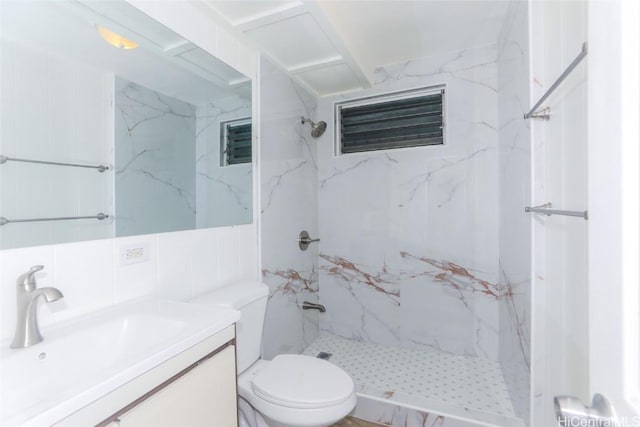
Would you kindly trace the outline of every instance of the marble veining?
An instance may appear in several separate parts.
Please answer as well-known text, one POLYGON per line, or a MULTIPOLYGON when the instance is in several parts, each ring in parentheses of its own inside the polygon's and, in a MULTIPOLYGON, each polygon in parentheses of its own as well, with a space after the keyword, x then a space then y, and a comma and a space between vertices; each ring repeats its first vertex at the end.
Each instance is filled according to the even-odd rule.
POLYGON ((268 298, 273 298, 277 293, 282 295, 287 294, 298 295, 298 293, 317 294, 318 290, 316 285, 317 279, 317 273, 314 269, 306 275, 302 272, 290 269, 282 271, 270 271, 265 269, 262 272, 264 278, 268 279, 275 278, 279 281, 280 285, 276 287, 276 291, 271 294, 268 298))
POLYGON ((121 236, 145 233, 191 229, 195 227, 196 217, 196 192, 194 163, 195 155, 196 107, 190 104, 120 78, 116 77, 114 105, 115 111, 115 197, 117 209, 116 235, 121 236))
POLYGON ((194 106, 161 94, 130 82, 121 87, 119 93, 118 106, 117 110, 121 115, 126 125, 127 133, 132 134, 138 126, 168 116, 190 120, 194 118, 194 106))
POLYGON ((526 309, 520 306, 521 302, 517 300, 519 296, 515 294, 515 290, 525 287, 521 285, 514 285, 509 282, 508 277, 501 281, 506 284, 500 298, 507 303, 510 316, 508 316, 517 338, 517 346, 521 357, 521 361, 526 367, 528 371, 531 367, 530 340, 530 330, 531 326, 526 309))
POLYGON ((529 93, 530 89, 529 66, 529 13, 527 4, 523 2, 510 2, 505 20, 498 39, 499 175, 500 190, 499 195, 500 272, 499 281, 501 290, 499 298, 499 359, 516 415, 529 425, 530 421, 531 330, 532 326, 530 310, 531 304, 531 216, 522 212, 523 207, 531 202, 531 158, 532 144, 528 122, 522 118, 530 105, 529 93))
POLYGON ((145 175, 154 180, 161 183, 170 188, 172 188, 180 199, 183 200, 186 205, 188 210, 195 214, 196 212, 192 199, 192 195, 190 193, 171 182, 171 180, 161 178, 155 175, 149 171, 143 170, 139 172, 145 175))
POLYGON ((490 55, 484 56, 478 54, 478 50, 474 49, 465 49, 458 52, 452 52, 441 55, 438 60, 427 64, 423 61, 410 60, 396 65, 376 68, 374 85, 382 85, 386 83, 390 80, 402 80, 408 78, 442 77, 446 76, 450 78, 459 79, 473 84, 480 85, 491 90, 496 91, 495 80, 484 80, 472 79, 468 77, 469 73, 474 71, 487 69, 490 74, 491 69, 495 67, 495 58, 490 55))
POLYGON ((418 257, 407 252, 401 251, 400 253, 403 258, 415 260, 426 264, 437 269, 434 271, 426 271, 422 273, 411 273, 410 278, 419 277, 426 274, 437 282, 451 287, 460 293, 464 292, 479 293, 489 297, 497 299, 499 296, 500 290, 498 285, 477 277, 467 269, 450 261, 436 260, 424 257, 418 257))
POLYGON ((223 121, 251 118, 251 101, 236 95, 195 106, 116 77, 116 182, 120 187, 135 188, 138 194, 147 194, 149 198, 119 196, 117 230, 117 235, 138 234, 154 224, 158 227, 155 231, 211 227, 252 222, 252 182, 251 163, 225 167, 221 161, 220 125, 223 121), (137 221, 133 212, 148 212, 140 217, 143 221, 137 221))
POLYGON ((124 164, 120 166, 116 166, 116 174, 120 174, 125 173, 128 171, 129 166, 130 166, 135 163, 138 159, 138 158, 148 155, 146 154, 152 155, 155 150, 151 149, 144 149, 136 153, 124 164))
POLYGON ((327 274, 345 282, 348 284, 354 282, 367 287, 388 297, 394 304, 399 305, 399 301, 400 293, 398 289, 387 289, 390 287, 396 288, 397 278, 390 274, 386 266, 383 266, 381 271, 371 273, 366 271, 361 267, 350 261, 342 257, 332 257, 324 253, 319 256, 329 264, 324 264, 322 268, 327 274))
POLYGON ((314 143, 314 141, 310 138, 303 135, 302 134, 301 138, 305 148, 306 152, 304 157, 308 158, 312 165, 314 170, 317 172, 318 168, 316 156, 316 150, 314 143))
POLYGON ((269 359, 280 353, 301 353, 319 334, 319 318, 317 310, 302 310, 302 301, 319 302, 319 280, 317 244, 313 244, 304 252, 299 249, 297 240, 299 232, 306 229, 312 236, 317 236, 317 176, 318 172, 317 149, 318 141, 311 138, 308 126, 302 126, 300 116, 315 118, 316 102, 314 98, 264 58, 260 62, 261 76, 261 171, 261 203, 260 207, 262 242, 262 279, 269 287, 270 291, 265 322, 263 357, 269 359))
POLYGON ((265 333, 276 335, 271 337, 272 342, 266 345, 276 354, 285 353, 301 353, 309 346, 318 333, 318 316, 316 311, 310 312, 302 309, 303 301, 318 302, 318 282, 317 271, 313 270, 307 271, 300 271, 289 269, 275 271, 263 270, 262 275, 264 282, 268 284, 270 290, 266 320, 265 333), (279 327, 277 331, 270 329, 275 326, 279 327))
POLYGON ((495 323, 483 307, 494 305, 500 294, 500 286, 484 278, 485 274, 449 261, 416 256, 400 250, 398 259, 402 262, 383 266, 378 271, 339 256, 320 255, 321 290, 322 300, 330 310, 329 316, 323 318, 323 329, 348 338, 419 349, 435 349, 453 354, 480 354, 484 356, 491 355, 490 343, 498 333, 495 323), (474 326, 463 333, 472 340, 466 344, 456 337, 439 336, 443 332, 438 325, 449 322, 448 326, 442 327, 452 332, 458 330, 462 333, 466 320, 474 326), (418 315, 423 321, 417 324, 411 323, 418 315), (337 307, 349 307, 349 309, 337 310, 337 307), (446 303, 445 311, 441 306, 446 303))
POLYGON ((264 213, 271 205, 275 194, 280 188, 282 184, 285 177, 290 176, 300 169, 306 166, 309 163, 305 160, 303 160, 296 164, 297 165, 290 166, 286 163, 285 168, 281 173, 275 173, 270 176, 266 184, 264 184, 265 190, 265 197, 263 202, 262 207, 261 213, 264 213))
POLYGON ((497 45, 487 45, 381 67, 376 70, 374 88, 358 93, 325 98, 319 101, 318 116, 333 117, 334 102, 436 85, 445 87, 445 145, 372 152, 335 156, 333 144, 334 122, 327 119, 328 129, 318 143, 318 176, 320 257, 320 300, 328 309, 320 320, 321 329, 351 339, 411 349, 436 349, 452 354, 498 358, 500 287, 498 249, 498 136, 500 130, 497 107, 497 45))
POLYGON ((224 143, 221 139, 221 127, 223 123, 232 120, 247 119, 251 117, 251 99, 245 99, 238 95, 234 95, 206 103, 197 107, 196 114, 196 176, 197 210, 196 220, 199 227, 213 227, 234 224, 250 223, 253 219, 252 189, 253 185, 252 167, 250 163, 226 166, 222 157, 224 143))
POLYGON ((406 184, 409 188, 408 195, 406 202, 412 201, 416 195, 417 192, 424 188, 425 185, 439 173, 445 170, 456 166, 488 151, 490 148, 481 148, 461 158, 453 160, 446 159, 442 159, 443 164, 427 172, 419 174, 411 178, 406 184))
POLYGON ((327 182, 339 176, 347 173, 369 162, 372 159, 367 158, 360 160, 356 163, 342 170, 339 170, 334 167, 333 171, 327 176, 323 178, 319 181, 321 188, 325 186, 327 182))
MULTIPOLYGON (((221 121, 236 118, 243 118, 250 114, 250 102, 238 97, 232 97, 214 102, 210 102, 202 106, 199 106, 198 113, 199 126, 196 135, 197 137, 212 129, 213 132, 219 132, 218 126, 221 121)), ((217 150, 218 146, 212 145, 212 149, 207 154, 217 150)))
POLYGON ((225 180, 223 175, 219 175, 218 177, 213 177, 204 172, 200 172, 200 176, 204 178, 210 182, 218 184, 227 190, 226 191, 232 195, 237 204, 242 210, 246 211, 250 210, 250 206, 247 206, 246 195, 247 192, 245 188, 226 181, 225 180))

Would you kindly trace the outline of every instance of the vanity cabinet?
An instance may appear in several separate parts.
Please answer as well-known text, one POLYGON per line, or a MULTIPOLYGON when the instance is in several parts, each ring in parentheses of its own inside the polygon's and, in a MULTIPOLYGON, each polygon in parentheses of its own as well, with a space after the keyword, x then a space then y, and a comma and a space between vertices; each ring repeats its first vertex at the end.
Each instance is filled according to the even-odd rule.
POLYGON ((87 406, 56 424, 56 426, 66 426, 91 425, 103 427, 144 427, 206 426, 237 427, 237 404, 235 338, 234 326, 225 330, 184 351, 87 406))
POLYGON ((111 427, 138 427, 142 426, 157 427, 194 426, 237 426, 236 398, 235 391, 236 377, 227 374, 234 371, 235 355, 234 346, 228 346, 219 353, 200 362, 195 366, 167 383, 160 386, 158 390, 141 399, 140 403, 135 404, 110 418, 109 422, 99 424, 111 427))

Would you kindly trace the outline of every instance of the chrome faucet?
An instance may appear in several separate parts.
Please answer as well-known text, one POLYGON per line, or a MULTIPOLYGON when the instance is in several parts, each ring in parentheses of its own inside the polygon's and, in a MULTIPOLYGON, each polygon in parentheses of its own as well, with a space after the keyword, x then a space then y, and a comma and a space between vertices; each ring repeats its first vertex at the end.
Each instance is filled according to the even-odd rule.
POLYGON ((63 294, 56 288, 52 287, 36 288, 36 283, 35 274, 45 268, 41 265, 35 265, 28 271, 18 277, 17 282, 17 321, 15 333, 10 348, 25 348, 40 342, 44 339, 39 330, 37 318, 37 304, 39 296, 43 296, 46 302, 51 302, 63 298, 63 294))
POLYGON ((323 305, 309 302, 307 301, 303 301, 302 308, 304 310, 317 310, 321 313, 325 313, 326 309, 323 305))

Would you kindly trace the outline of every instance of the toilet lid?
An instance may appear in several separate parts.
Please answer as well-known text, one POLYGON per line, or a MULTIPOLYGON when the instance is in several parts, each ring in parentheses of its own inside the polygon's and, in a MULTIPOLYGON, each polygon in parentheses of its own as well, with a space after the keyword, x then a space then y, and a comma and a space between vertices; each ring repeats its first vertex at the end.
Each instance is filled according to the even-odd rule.
POLYGON ((350 398, 355 390, 354 382, 349 375, 341 369, 329 362, 309 356, 297 355, 278 355, 266 366, 257 373, 252 380, 252 388, 255 394, 266 401, 279 405, 295 408, 317 408, 335 405, 343 402, 350 398))

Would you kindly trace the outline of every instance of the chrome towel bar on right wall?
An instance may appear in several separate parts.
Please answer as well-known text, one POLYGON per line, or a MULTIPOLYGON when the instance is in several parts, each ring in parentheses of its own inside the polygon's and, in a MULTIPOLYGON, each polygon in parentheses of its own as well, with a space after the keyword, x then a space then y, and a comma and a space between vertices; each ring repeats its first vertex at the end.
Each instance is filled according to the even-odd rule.
POLYGON ((529 213, 537 213, 544 214, 548 216, 553 215, 559 215, 577 217, 581 217, 586 220, 588 220, 588 211, 572 211, 552 209, 551 201, 542 205, 531 207, 529 206, 525 207, 525 212, 529 213))
POLYGON ((539 119, 549 120, 550 116, 550 108, 548 107, 540 111, 537 110, 542 104, 555 90, 587 55, 588 51, 588 46, 585 41, 582 45, 582 49, 578 55, 561 75, 556 80, 539 100, 531 109, 529 112, 524 115, 524 119, 536 118, 539 119))

